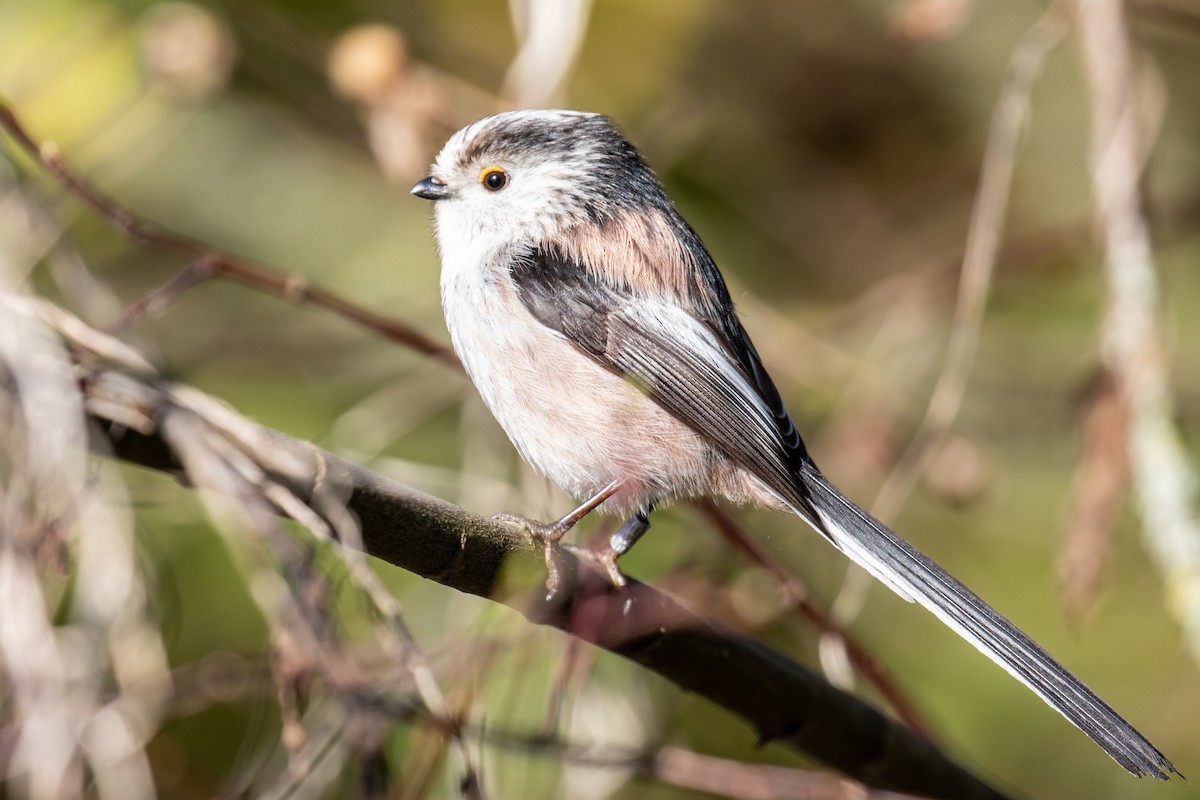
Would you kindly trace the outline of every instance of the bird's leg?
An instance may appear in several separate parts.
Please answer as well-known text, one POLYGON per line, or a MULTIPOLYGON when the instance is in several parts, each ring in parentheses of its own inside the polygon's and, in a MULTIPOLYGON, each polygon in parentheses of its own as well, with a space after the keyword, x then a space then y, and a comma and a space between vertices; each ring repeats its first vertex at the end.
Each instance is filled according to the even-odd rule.
POLYGON ((651 526, 648 515, 653 509, 653 505, 647 505, 634 513, 611 536, 607 544, 598 547, 582 548, 573 548, 573 552, 596 562, 604 569, 614 587, 621 588, 627 584, 617 565, 617 559, 629 551, 651 526))
POLYGON ((535 538, 542 542, 557 543, 583 518, 615 493, 620 486, 620 480, 614 480, 571 512, 553 523, 544 523, 511 513, 501 512, 493 515, 493 519, 516 525, 525 529, 535 538))
POLYGON ((647 505, 633 514, 610 538, 609 549, 618 557, 628 552, 651 527, 648 515, 653 511, 653 505, 647 505))
MULTIPOLYGON (((548 592, 552 595, 558 590, 560 572, 555 552, 558 542, 581 520, 611 496, 620 488, 621 481, 614 480, 571 512, 553 523, 544 523, 508 513, 498 513, 492 518, 524 528, 537 541, 543 544, 545 561, 548 573, 546 583, 548 592)), ((613 567, 615 571, 615 557, 613 567)))

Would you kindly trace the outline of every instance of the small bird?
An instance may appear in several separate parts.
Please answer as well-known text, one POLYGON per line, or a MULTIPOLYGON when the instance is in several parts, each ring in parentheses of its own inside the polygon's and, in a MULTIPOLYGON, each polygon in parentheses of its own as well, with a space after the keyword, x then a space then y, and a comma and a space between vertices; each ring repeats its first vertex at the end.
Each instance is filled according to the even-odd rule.
POLYGON ((452 344, 479 393, 522 456, 583 505, 550 525, 504 514, 546 544, 551 587, 556 578, 550 550, 573 525, 594 509, 629 516, 604 548, 594 553, 618 586, 623 582, 615 561, 648 529, 651 509, 672 499, 713 496, 793 513, 900 596, 919 603, 1077 726, 1131 774, 1167 780, 1176 769, 1148 740, 1034 641, 944 570, 842 494, 815 466, 754 346, 740 322, 723 278, 698 236, 680 215, 641 156, 605 116, 574 110, 510 111, 481 119, 451 136, 428 176, 413 187, 413 195, 435 202, 436 237, 442 257, 441 296, 452 344))

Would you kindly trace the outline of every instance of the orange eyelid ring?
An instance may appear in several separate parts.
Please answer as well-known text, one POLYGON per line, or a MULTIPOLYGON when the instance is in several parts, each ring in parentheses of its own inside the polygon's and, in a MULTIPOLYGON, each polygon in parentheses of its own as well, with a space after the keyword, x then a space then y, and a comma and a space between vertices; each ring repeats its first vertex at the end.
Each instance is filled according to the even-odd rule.
POLYGON ((497 166, 491 166, 482 170, 478 181, 487 189, 491 191, 497 191, 503 188, 507 184, 508 178, 506 170, 497 166))

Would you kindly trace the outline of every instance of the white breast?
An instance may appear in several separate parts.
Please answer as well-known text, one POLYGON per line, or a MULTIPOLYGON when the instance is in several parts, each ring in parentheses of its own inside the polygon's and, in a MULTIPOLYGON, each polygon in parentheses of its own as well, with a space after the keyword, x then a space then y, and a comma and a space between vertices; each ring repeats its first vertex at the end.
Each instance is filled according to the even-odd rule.
MULTIPOLYGON (((485 402, 522 455, 566 491, 579 498, 589 497, 615 479, 621 479, 625 486, 603 508, 627 512, 646 503, 711 490, 719 456, 693 432, 654 403, 636 387, 597 364, 556 332, 544 327, 524 308, 505 269, 495 266, 493 255, 452 243, 443 249, 442 296, 445 316, 454 347, 485 402)), ((473 237, 452 235, 438 227, 442 243, 469 242, 473 237)))

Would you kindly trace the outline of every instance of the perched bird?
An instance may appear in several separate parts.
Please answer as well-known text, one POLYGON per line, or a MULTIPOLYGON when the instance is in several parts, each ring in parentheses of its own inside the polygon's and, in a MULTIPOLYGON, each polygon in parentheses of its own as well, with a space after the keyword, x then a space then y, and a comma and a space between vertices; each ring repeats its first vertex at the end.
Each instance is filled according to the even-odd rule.
POLYGON ((698 236, 680 215, 640 155, 604 116, 572 110, 513 111, 485 118, 453 134, 438 156, 430 176, 413 186, 413 195, 435 202, 436 234, 442 257, 441 295, 452 344, 485 402, 523 457, 584 505, 550 526, 513 517, 550 547, 591 509, 630 515, 598 557, 618 584, 622 581, 614 561, 648 528, 652 507, 675 498, 714 496, 794 513, 904 599, 917 601, 1087 734, 1129 773, 1167 779, 1175 768, 1150 742, 1041 647, 953 577, 839 492, 813 463, 739 318, 722 277, 698 236))

